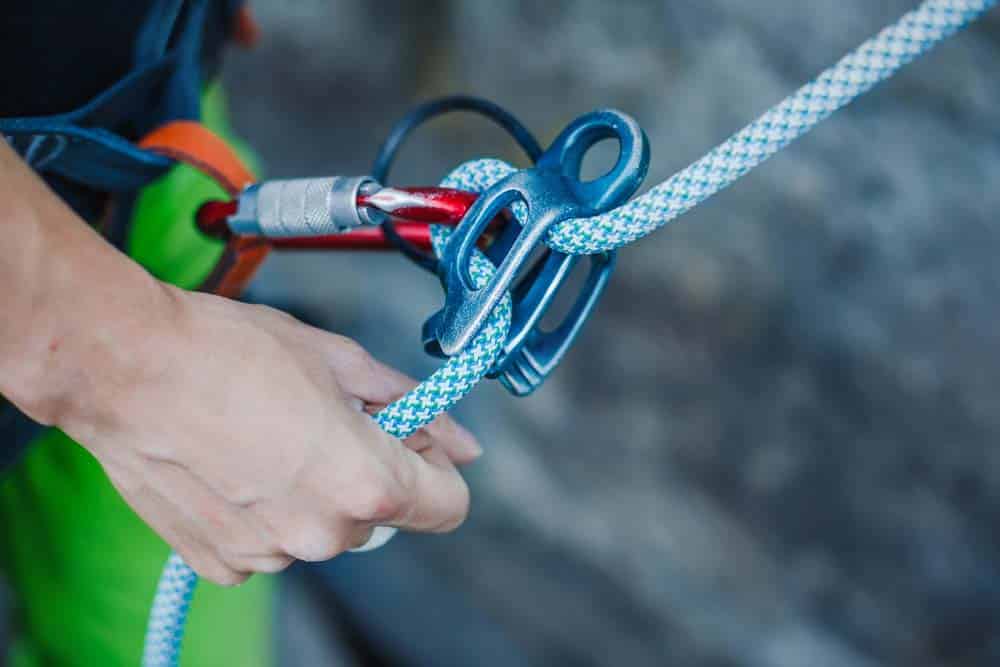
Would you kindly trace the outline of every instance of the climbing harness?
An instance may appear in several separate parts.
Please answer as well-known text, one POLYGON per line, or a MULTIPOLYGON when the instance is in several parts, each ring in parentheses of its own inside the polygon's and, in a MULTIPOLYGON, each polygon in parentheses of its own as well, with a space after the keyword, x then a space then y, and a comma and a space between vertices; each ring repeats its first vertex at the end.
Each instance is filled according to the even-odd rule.
MULTIPOLYGON (((616 249, 649 234, 736 180, 831 114, 985 12, 997 0, 927 0, 696 162, 627 204, 645 174, 649 156, 645 137, 634 120, 617 111, 603 110, 576 119, 543 154, 529 133, 509 115, 486 104, 448 101, 421 108, 392 133, 377 161, 372 179, 310 179, 250 186, 225 216, 233 239, 242 231, 260 235, 252 238, 311 236, 354 230, 381 223, 384 237, 420 265, 437 272, 445 288, 445 305, 424 325, 423 340, 427 350, 449 356, 442 367, 413 390, 375 415, 376 422, 388 433, 404 439, 458 401, 486 374, 499 375, 514 394, 530 393, 543 380, 571 344, 606 283, 616 249), (379 193, 387 201, 416 203, 406 191, 384 189, 376 179, 384 180, 394 152, 412 126, 453 107, 484 111, 513 133, 536 165, 523 171, 496 160, 479 160, 459 166, 440 186, 479 194, 456 229, 435 223, 429 229, 433 258, 411 244, 386 217, 399 209, 379 207, 379 193), (585 286, 565 322, 552 331, 543 333, 537 326, 578 255, 597 256, 585 286), (607 175, 590 182, 580 181, 580 167, 587 150, 606 137, 619 140, 618 162, 607 175), (510 219, 485 251, 479 245, 482 234, 500 215, 510 219), (540 243, 551 250, 516 281, 540 243)), ((198 577, 175 553, 165 567, 151 612, 143 665, 176 665, 187 610, 198 577)), ((219 215, 207 215, 206 223, 218 224, 219 215)))

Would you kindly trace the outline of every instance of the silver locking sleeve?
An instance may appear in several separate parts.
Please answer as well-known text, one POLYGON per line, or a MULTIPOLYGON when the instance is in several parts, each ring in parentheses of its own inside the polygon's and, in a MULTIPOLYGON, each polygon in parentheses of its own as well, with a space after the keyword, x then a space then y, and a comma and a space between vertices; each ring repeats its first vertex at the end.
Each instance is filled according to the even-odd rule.
POLYGON ((372 194, 382 187, 370 177, 326 177, 267 181, 247 187, 239 196, 237 211, 229 220, 229 227, 235 234, 271 237, 303 237, 339 234, 361 226, 381 223, 374 210, 367 207, 359 209, 357 202, 359 194, 372 194))

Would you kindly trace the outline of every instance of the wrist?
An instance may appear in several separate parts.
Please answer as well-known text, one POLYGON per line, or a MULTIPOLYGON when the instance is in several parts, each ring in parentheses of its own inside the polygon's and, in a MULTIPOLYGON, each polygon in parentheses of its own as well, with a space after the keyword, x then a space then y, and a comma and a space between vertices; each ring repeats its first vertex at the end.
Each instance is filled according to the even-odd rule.
POLYGON ((107 427, 114 427, 121 422, 122 411, 127 410, 131 397, 141 394, 142 387, 163 378, 167 368, 168 348, 161 342, 176 329, 177 289, 156 280, 138 266, 128 285, 110 285, 85 309, 78 311, 75 321, 67 322, 61 336, 52 339, 57 346, 51 353, 54 381, 50 386, 50 417, 53 424, 85 443, 94 434, 107 427))
POLYGON ((62 428, 81 440, 115 418, 115 406, 124 394, 156 372, 156 340, 173 319, 176 299, 169 287, 158 281, 129 259, 98 239, 104 247, 98 248, 92 264, 74 261, 52 267, 36 290, 28 324, 22 332, 23 342, 12 368, 4 369, 4 393, 27 414, 41 423, 62 428))
POLYGON ((106 242, 41 182, 5 144, 0 140, 0 227, 4 235, 0 264, 0 392, 38 422, 66 427, 93 421, 106 412, 106 405, 136 378, 154 372, 146 353, 155 344, 153 335, 171 319, 174 308, 171 292, 133 261, 106 242))

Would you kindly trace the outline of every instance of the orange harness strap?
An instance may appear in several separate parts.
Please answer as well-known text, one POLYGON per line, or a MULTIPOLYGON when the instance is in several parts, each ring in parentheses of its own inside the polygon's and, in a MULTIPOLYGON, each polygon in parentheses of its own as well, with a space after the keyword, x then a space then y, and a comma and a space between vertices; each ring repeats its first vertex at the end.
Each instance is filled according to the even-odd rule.
MULTIPOLYGON (((235 197, 245 187, 255 181, 255 177, 232 149, 218 136, 199 123, 191 121, 172 121, 147 134, 138 144, 142 148, 161 154, 182 163, 186 163, 204 173, 220 184, 230 196, 235 197)), ((270 247, 265 239, 233 236, 227 243, 221 258, 199 289, 235 299, 241 294, 267 255, 270 247)))

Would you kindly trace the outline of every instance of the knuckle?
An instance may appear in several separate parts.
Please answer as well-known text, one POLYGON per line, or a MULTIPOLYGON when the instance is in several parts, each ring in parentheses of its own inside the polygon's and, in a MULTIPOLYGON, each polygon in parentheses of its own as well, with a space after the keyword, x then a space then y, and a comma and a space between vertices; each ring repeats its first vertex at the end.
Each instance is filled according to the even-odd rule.
POLYGON ((402 514, 405 508, 405 501, 402 494, 394 485, 386 484, 384 480, 371 475, 368 482, 357 485, 350 490, 346 497, 346 507, 348 515, 355 520, 363 522, 384 522, 394 520, 402 514))
POLYGON ((269 574, 279 573, 291 565, 293 559, 287 556, 275 556, 260 556, 243 558, 232 561, 232 567, 238 571, 269 574))
POLYGON ((221 586, 229 587, 236 586, 243 583, 249 578, 250 574, 244 572, 240 572, 226 568, 223 568, 217 578, 212 581, 221 586))
POLYGON ((328 560, 349 548, 346 537, 337 531, 318 526, 308 525, 292 529, 281 541, 281 548, 288 555, 296 559, 309 562, 316 562, 328 560))
POLYGON ((263 573, 274 574, 282 571, 288 568, 292 564, 293 559, 286 557, 273 557, 264 560, 257 564, 256 571, 263 573))
POLYGON ((244 582, 249 577, 248 573, 239 571, 222 562, 214 558, 207 558, 196 566, 192 566, 200 576, 218 585, 228 587, 235 586, 244 582))
POLYGON ((361 494, 355 503, 352 517, 362 522, 383 522, 392 520, 401 514, 404 504, 399 497, 384 490, 379 490, 361 494))

